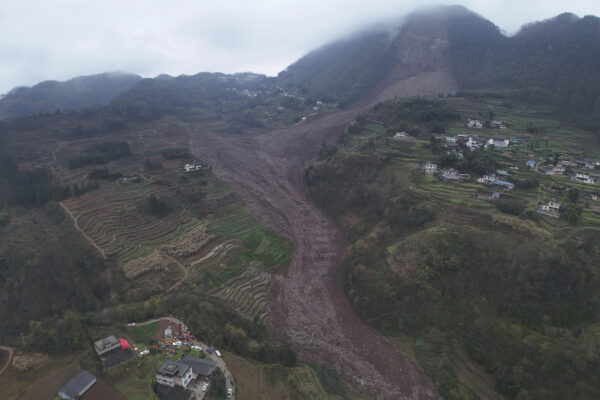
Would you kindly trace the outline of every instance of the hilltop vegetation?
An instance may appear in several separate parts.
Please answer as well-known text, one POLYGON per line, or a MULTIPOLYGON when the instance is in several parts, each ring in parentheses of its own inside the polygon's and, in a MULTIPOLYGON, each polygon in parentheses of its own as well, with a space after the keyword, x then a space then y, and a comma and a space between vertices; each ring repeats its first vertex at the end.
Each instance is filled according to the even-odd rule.
MULTIPOLYGON (((381 104, 355 121, 337 145, 326 144, 319 160, 305 171, 310 196, 345 226, 349 244, 344 263, 344 290, 361 319, 395 340, 406 351, 413 355, 431 376, 444 399, 511 398, 527 399, 596 398, 600 390, 593 378, 600 367, 596 333, 600 322, 597 307, 600 276, 595 262, 600 254, 598 235, 599 210, 593 202, 583 201, 576 195, 590 189, 557 176, 550 177, 524 168, 529 153, 545 155, 560 147, 563 157, 575 157, 585 150, 588 157, 600 152, 583 141, 567 151, 564 146, 586 135, 572 132, 570 137, 556 136, 557 129, 565 129, 549 111, 529 111, 530 119, 518 117, 524 104, 514 100, 510 110, 498 99, 482 97, 476 101, 459 98, 440 100, 399 100, 381 104), (452 166, 475 176, 463 182, 445 182, 424 174, 417 167, 430 160, 442 166, 449 153, 432 137, 445 130, 451 135, 468 131, 463 125, 468 117, 487 114, 490 110, 512 124, 503 134, 525 137, 526 144, 512 145, 506 150, 464 150, 452 166), (471 182, 480 174, 489 174, 501 168, 512 172, 509 179, 517 183, 514 191, 501 191, 499 201, 491 200, 491 188, 471 182), (555 220, 535 213, 538 201, 555 196, 567 207, 578 207, 582 213, 575 221, 555 220), (573 187, 571 195, 554 193, 546 189, 560 183, 573 187), (532 121, 544 127, 546 134, 526 134, 526 128, 532 121), (412 133, 414 140, 392 140, 394 133, 401 130, 412 133)), ((483 134, 493 135, 496 131, 484 128, 483 134)))
POLYGON ((563 14, 551 19, 526 25, 515 35, 507 37, 491 22, 461 6, 434 7, 414 14, 390 26, 372 28, 327 45, 304 56, 278 75, 278 80, 284 85, 299 86, 311 94, 332 96, 342 103, 353 102, 371 95, 384 85, 393 85, 396 81, 416 76, 423 72, 450 69, 459 92, 474 91, 480 94, 486 92, 500 98, 517 98, 535 105, 553 105, 563 117, 573 119, 596 134, 600 125, 600 87, 596 76, 600 63, 600 45, 597 39, 600 28, 600 19, 593 16, 579 18, 571 14, 563 14), (431 42, 436 45, 427 46, 431 42))
POLYGON ((106 73, 97 75, 77 77, 64 82, 46 81, 31 87, 20 87, 13 90, 0 99, 0 119, 19 117, 42 113, 52 113, 63 111, 78 110, 108 103, 119 94, 128 90, 142 78, 137 75, 122 73, 106 73))

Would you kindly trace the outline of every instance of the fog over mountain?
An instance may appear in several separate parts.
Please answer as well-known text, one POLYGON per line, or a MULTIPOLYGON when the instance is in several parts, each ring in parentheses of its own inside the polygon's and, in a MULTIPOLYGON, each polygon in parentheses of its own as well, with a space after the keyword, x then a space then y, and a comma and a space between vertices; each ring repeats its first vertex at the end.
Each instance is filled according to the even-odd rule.
POLYGON ((3 2, 3 11, 0 17, 0 93, 6 93, 16 86, 32 85, 45 80, 64 80, 77 76, 117 70, 126 71, 150 77, 163 73, 175 75, 208 71, 231 72, 250 71, 275 75, 308 51, 357 29, 381 20, 398 18, 418 7, 430 5, 459 3, 491 20, 506 32, 515 33, 523 23, 547 18, 569 11, 579 15, 600 14, 600 3, 589 0, 578 0, 570 2, 546 1, 532 3, 513 0, 505 1, 406 1, 380 0, 372 2, 331 0, 323 1, 314 0, 277 2, 273 0, 213 2, 201 3, 189 0, 162 2, 130 1, 125 4, 112 0, 96 3, 83 3, 72 0, 64 0, 51 3, 33 0, 3 2))

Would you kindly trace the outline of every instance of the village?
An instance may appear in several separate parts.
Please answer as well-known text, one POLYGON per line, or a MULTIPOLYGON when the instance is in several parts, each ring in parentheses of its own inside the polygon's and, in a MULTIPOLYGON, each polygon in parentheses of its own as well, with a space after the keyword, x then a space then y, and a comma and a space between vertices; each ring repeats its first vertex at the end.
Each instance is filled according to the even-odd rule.
MULTIPOLYGON (((593 191, 593 186, 600 182, 600 160, 592 159, 574 159, 565 154, 555 154, 550 157, 543 157, 531 152, 527 154, 528 159, 521 165, 515 164, 506 169, 517 171, 522 169, 531 170, 540 175, 559 176, 568 177, 570 182, 588 185, 592 190, 583 191, 581 198, 585 200, 594 201, 598 200, 598 194, 593 191)), ((466 151, 473 151, 477 149, 488 149, 492 151, 505 151, 512 147, 517 146, 522 150, 527 141, 521 137, 509 138, 500 135, 484 136, 472 133, 453 134, 438 134, 433 137, 441 146, 444 155, 458 160, 462 160, 466 151)), ((498 169, 473 179, 470 173, 462 173, 453 167, 443 167, 432 161, 427 161, 414 167, 428 175, 432 176, 444 181, 459 182, 475 182, 497 189, 489 195, 478 195, 478 197, 493 200, 499 199, 502 191, 509 191, 515 189, 516 185, 510 180, 511 172, 503 169, 498 169)), ((546 202, 540 201, 537 206, 537 212, 543 215, 558 219, 564 211, 557 199, 553 198, 546 202)), ((392 138, 397 141, 413 142, 415 138, 406 132, 396 132, 392 138)), ((552 192, 565 193, 574 188, 569 185, 549 185, 547 189, 552 192)), ((483 129, 483 123, 478 120, 468 119, 466 125, 470 129, 483 129)), ((507 128, 502 121, 493 120, 489 125, 490 129, 506 130, 507 128)))
MULTIPOLYGON (((156 328, 157 334, 149 340, 137 343, 127 338, 119 338, 113 334, 93 342, 93 350, 106 370, 122 365, 126 374, 141 366, 139 360, 154 354, 159 354, 163 360, 155 370, 152 378, 154 392, 160 400, 200 400, 206 396, 210 388, 212 375, 219 369, 225 380, 226 398, 231 399, 235 398, 233 377, 222 358, 221 352, 201 342, 191 334, 185 324, 175 317, 166 317, 137 324, 132 322, 127 325, 129 329, 146 329, 145 327, 156 328)), ((84 370, 79 372, 59 389, 58 398, 67 400, 126 399, 123 395, 110 386, 100 380, 91 372, 84 370)))

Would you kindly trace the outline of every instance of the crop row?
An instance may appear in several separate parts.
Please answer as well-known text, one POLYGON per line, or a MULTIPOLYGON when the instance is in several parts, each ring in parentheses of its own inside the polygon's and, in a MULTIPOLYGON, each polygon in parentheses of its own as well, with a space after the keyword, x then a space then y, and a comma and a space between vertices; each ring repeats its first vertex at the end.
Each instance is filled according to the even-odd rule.
POLYGON ((240 275, 228 281, 215 295, 229 303, 235 309, 243 315, 252 320, 256 317, 264 323, 268 317, 268 293, 272 277, 269 273, 264 271, 264 265, 259 262, 251 262, 246 270, 240 275))

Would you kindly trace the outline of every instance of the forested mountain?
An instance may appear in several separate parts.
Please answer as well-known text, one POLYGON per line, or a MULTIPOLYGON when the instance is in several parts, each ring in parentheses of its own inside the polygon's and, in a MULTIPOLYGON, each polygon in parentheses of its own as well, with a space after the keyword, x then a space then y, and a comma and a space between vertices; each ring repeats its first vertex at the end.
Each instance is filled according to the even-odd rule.
POLYGON ((0 99, 0 119, 43 113, 55 112, 57 110, 77 110, 91 107, 97 105, 103 105, 108 103, 119 94, 128 90, 143 78, 133 74, 115 72, 117 73, 106 73, 95 75, 77 77, 64 82, 52 81, 44 81, 32 87, 20 87, 13 90, 0 99))
POLYGON ((415 13, 394 25, 375 28, 325 46, 308 54, 279 74, 281 85, 298 85, 321 95, 331 95, 345 101, 355 101, 368 94, 393 86, 396 82, 430 71, 443 71, 449 74, 456 91, 472 91, 495 90, 512 91, 521 98, 538 103, 542 102, 562 107, 570 112, 582 112, 588 115, 600 113, 600 84, 595 77, 600 67, 600 19, 592 16, 580 18, 572 14, 563 14, 551 19, 526 25, 514 36, 507 37, 491 22, 461 6, 449 6, 415 13))

